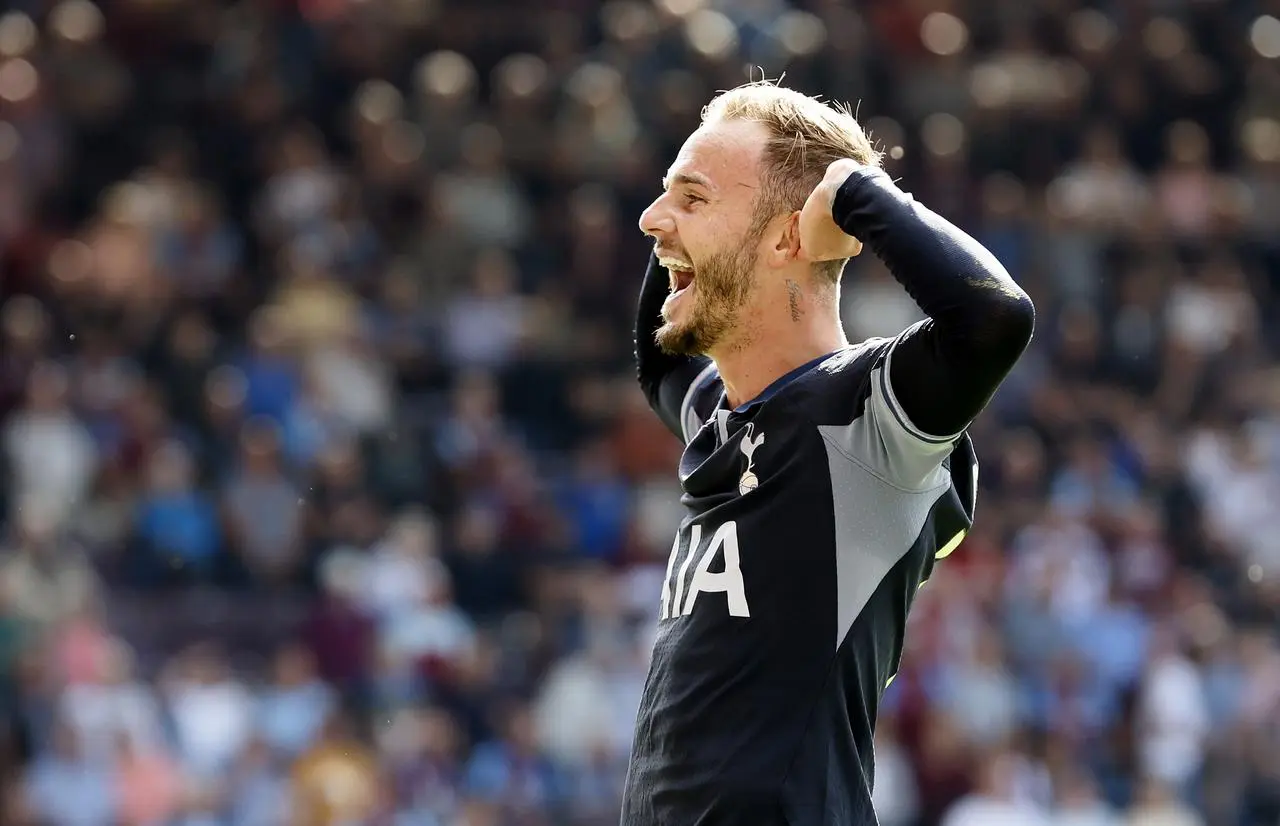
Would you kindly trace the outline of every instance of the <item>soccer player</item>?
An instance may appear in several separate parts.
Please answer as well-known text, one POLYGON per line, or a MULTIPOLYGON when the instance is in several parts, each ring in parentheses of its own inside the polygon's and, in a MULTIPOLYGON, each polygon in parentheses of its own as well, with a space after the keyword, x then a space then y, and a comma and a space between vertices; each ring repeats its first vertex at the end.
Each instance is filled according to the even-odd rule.
POLYGON ((756 82, 714 98, 664 178, 664 192, 643 212, 639 227, 656 242, 640 296, 635 344, 640 382, 658 416, 686 444, 678 470, 685 515, 678 527, 661 593, 660 624, 636 728, 621 821, 624 826, 867 826, 877 823, 869 795, 873 781, 872 737, 879 700, 898 667, 908 612, 918 589, 972 525, 977 477, 975 454, 965 432, 1029 343, 1035 321, 1032 303, 987 249, 896 187, 852 115, 771 83, 756 82), (846 260, 867 244, 929 317, 895 337, 849 344, 838 316, 839 280, 846 260))

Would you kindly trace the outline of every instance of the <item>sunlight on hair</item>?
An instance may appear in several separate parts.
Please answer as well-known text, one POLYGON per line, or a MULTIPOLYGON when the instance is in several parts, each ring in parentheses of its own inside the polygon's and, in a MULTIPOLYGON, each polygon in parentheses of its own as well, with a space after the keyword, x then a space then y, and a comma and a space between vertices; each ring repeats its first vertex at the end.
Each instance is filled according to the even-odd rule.
MULTIPOLYGON (((868 166, 879 166, 883 157, 873 146, 848 106, 834 105, 780 85, 780 81, 763 79, 735 87, 716 96, 703 110, 703 122, 743 120, 762 123, 770 136, 761 153, 761 189, 756 202, 756 222, 761 223, 776 215, 800 209, 831 163, 842 158, 851 158, 868 166)), ((834 281, 838 280, 844 261, 823 264, 823 272, 834 281)))

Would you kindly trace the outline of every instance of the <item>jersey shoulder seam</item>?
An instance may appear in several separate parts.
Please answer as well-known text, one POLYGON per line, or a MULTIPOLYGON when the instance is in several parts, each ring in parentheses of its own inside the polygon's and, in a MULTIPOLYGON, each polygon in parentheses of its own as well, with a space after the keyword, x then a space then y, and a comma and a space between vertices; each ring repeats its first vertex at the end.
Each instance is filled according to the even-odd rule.
MULTIPOLYGON (((883 361, 888 345, 893 344, 893 339, 873 338, 844 347, 835 352, 793 383, 797 393, 790 394, 791 398, 801 401, 807 395, 818 395, 829 392, 822 384, 830 382, 840 382, 840 377, 852 369, 862 373, 850 387, 850 391, 861 392, 869 386, 874 368, 883 361)), ((798 401, 796 407, 802 407, 803 403, 798 401)))

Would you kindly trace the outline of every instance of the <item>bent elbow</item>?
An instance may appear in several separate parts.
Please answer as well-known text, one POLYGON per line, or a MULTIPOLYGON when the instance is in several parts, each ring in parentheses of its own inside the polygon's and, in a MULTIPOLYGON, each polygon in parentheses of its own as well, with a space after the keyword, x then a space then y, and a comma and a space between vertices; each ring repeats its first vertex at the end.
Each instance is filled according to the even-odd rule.
POLYGON ((1030 296, 1015 283, 1009 280, 1010 292, 1005 298, 1003 310, 999 314, 1001 331, 1000 335, 1011 346, 1016 346, 1020 354, 1028 346, 1034 335, 1036 320, 1036 309, 1030 296))
POLYGON ((979 300, 971 304, 958 327, 963 327, 966 331, 953 337, 952 345, 969 352, 972 357, 991 363, 1002 363, 1011 368, 1026 349, 1033 338, 1036 320, 1035 307, 1029 295, 1002 271, 999 276, 988 276, 979 300))

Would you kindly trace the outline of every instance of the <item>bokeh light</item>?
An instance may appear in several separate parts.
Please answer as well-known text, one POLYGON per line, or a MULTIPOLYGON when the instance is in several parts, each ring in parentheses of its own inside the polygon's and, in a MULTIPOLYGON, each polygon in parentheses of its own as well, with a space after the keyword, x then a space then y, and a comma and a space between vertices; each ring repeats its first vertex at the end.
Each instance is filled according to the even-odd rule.
POLYGON ((13 124, 5 121, 0 121, 0 163, 8 162, 15 158, 21 148, 21 135, 13 124))
POLYGON ((533 54, 521 53, 505 57, 494 69, 494 84, 516 98, 527 98, 537 95, 545 89, 549 79, 549 71, 545 60, 533 54))
POLYGON ((780 15, 775 25, 775 36, 783 47, 792 55, 805 56, 817 53, 826 43, 827 29, 821 18, 807 12, 793 10, 780 15))
POLYGON ((88 277, 93 267, 94 255, 89 246, 83 242, 75 239, 60 241, 50 252, 47 265, 49 273, 54 279, 65 284, 78 282, 88 277))
POLYGON ((12 103, 19 103, 28 99, 37 91, 39 84, 39 76, 37 70, 29 61, 19 58, 14 58, 0 63, 0 99, 12 103))
POLYGON ((1189 44, 1189 37, 1185 27, 1179 22, 1171 18, 1157 17, 1150 21, 1143 30, 1143 42, 1150 55, 1163 60, 1170 60, 1185 52, 1189 44))
POLYGON ((1099 10, 1090 8, 1078 11, 1071 15, 1068 22, 1068 30, 1074 43, 1085 52, 1099 53, 1107 50, 1117 41, 1118 33, 1116 25, 1106 14, 1099 10))
POLYGON ((470 60, 458 52, 446 50, 434 53, 424 58, 418 68, 418 88, 431 95, 446 98, 460 97, 474 90, 477 82, 476 70, 470 60))
POLYGON ((53 33, 64 40, 75 43, 89 43, 101 38, 105 27, 105 19, 99 8, 89 0, 65 0, 55 7, 50 15, 49 26, 53 33))
POLYGON ((382 147, 388 159, 399 165, 408 165, 416 163, 421 157, 425 149, 425 137, 418 125, 402 120, 397 120, 386 129, 382 138, 382 147))
POLYGON ((658 7, 670 15, 681 18, 691 15, 705 8, 707 4, 707 0, 656 0, 658 7))
POLYGON ((1280 160, 1280 122, 1272 118, 1252 118, 1245 123, 1241 133, 1242 145, 1249 157, 1255 160, 1266 162, 1274 162, 1280 160))
POLYGON ((958 17, 946 12, 932 12, 925 17, 921 26, 921 42, 932 53, 942 56, 956 55, 965 49, 969 38, 968 28, 958 17))
POLYGON ((371 80, 362 85, 357 91, 355 96, 357 113, 364 120, 372 124, 379 125, 385 124, 400 116, 404 106, 403 96, 395 86, 383 80, 371 80))
POLYGON ((956 155, 964 149, 966 140, 966 128, 957 116, 949 113, 934 113, 925 118, 921 126, 921 141, 927 152, 939 158, 948 158, 956 155))
POLYGON ((1261 56, 1268 59, 1280 58, 1280 19, 1270 15, 1262 15, 1256 19, 1250 27, 1249 36, 1250 43, 1256 52, 1261 56))
POLYGON ((0 16, 0 57, 19 57, 25 55, 34 48, 38 40, 38 31, 32 19, 25 13, 14 11, 0 16))
POLYGON ((707 58, 718 59, 729 56, 738 47, 738 34, 734 23, 725 15, 719 12, 704 9, 690 14, 685 22, 685 34, 690 47, 696 52, 707 58))

